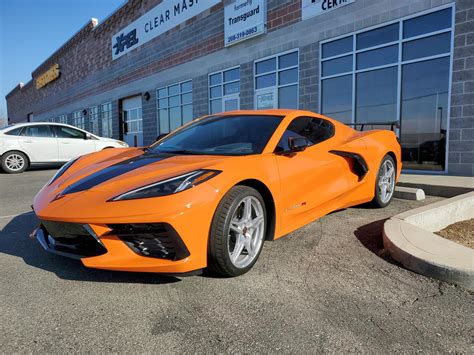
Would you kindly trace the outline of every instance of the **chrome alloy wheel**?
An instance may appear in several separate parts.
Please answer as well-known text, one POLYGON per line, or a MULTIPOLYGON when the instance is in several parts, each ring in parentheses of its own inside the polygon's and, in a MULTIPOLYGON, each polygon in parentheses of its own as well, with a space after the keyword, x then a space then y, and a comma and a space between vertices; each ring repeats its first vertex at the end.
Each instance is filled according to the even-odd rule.
POLYGON ((24 158, 21 155, 12 153, 14 154, 12 154, 8 155, 5 160, 5 166, 10 170, 15 172, 23 169, 26 163, 24 158))
POLYGON ((228 251, 230 259, 233 265, 238 268, 244 268, 251 264, 258 255, 263 243, 265 227, 265 214, 261 202, 255 197, 251 196, 247 196, 239 202, 230 223, 228 232, 229 236, 228 251))
POLYGON ((383 163, 380 169, 379 174, 378 189, 377 189, 380 199, 384 204, 389 202, 394 192, 395 186, 395 168, 393 162, 387 158, 383 163))

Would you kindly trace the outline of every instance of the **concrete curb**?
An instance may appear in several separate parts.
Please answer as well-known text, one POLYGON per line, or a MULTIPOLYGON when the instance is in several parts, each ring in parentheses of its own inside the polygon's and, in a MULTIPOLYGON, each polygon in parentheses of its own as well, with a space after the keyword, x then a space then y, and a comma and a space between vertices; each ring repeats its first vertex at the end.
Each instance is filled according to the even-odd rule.
POLYGON ((443 238, 433 233, 453 223, 463 220, 474 218, 474 192, 472 192, 396 215, 385 222, 383 236, 384 248, 389 251, 392 257, 407 268, 418 273, 438 279, 458 284, 474 292, 474 250, 443 238))
POLYGON ((425 199, 425 194, 423 190, 418 188, 413 188, 396 186, 394 194, 394 197, 402 199, 419 201, 425 199))

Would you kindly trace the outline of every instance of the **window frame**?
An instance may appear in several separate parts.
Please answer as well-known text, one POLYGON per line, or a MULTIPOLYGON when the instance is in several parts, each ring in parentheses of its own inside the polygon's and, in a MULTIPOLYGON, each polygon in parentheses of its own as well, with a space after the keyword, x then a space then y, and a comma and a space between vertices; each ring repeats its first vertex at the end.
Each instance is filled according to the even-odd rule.
POLYGON ((300 95, 299 96, 300 84, 300 47, 274 54, 254 60, 253 65, 253 90, 254 88, 253 99, 254 109, 258 111, 257 104, 257 95, 260 93, 268 92, 272 91, 276 98, 277 102, 275 108, 279 108, 279 89, 296 85, 297 86, 296 105, 296 109, 300 108, 299 107, 300 95), (279 73, 292 69, 296 69, 297 74, 297 78, 296 83, 293 83, 280 85, 279 73), (279 69, 279 63, 280 57, 293 53, 297 53, 297 64, 292 66, 286 67, 282 69, 279 69), (271 74, 275 74, 275 85, 263 88, 257 89, 257 77, 265 76, 271 74), (275 70, 269 71, 262 74, 258 74, 256 69, 258 63, 262 62, 274 58, 275 58, 275 70))
POLYGON ((190 122, 194 120, 194 94, 193 79, 188 79, 177 82, 174 82, 168 85, 161 86, 155 89, 155 93, 156 97, 155 99, 156 111, 156 120, 158 135, 166 133, 171 133, 170 109, 173 108, 179 107, 181 112, 181 124, 178 128, 186 124, 183 120, 182 114, 183 106, 191 105, 192 117, 190 122), (168 132, 162 132, 161 128, 160 119, 160 115, 159 111, 166 109, 168 113, 168 132), (173 106, 169 105, 169 98, 174 96, 180 96, 180 104, 173 106), (181 95, 191 93, 191 102, 183 105, 181 98, 181 95), (181 85, 188 82, 192 83, 191 84, 191 91, 181 91, 181 85), (179 86, 179 93, 172 95, 169 94, 169 88, 177 85, 179 86), (160 108, 159 104, 159 100, 164 98, 168 99, 168 104, 166 108, 160 108), (165 97, 159 97, 158 92, 163 89, 167 89, 167 93, 165 97))
POLYGON ((240 110, 240 93, 241 89, 240 85, 241 81, 241 65, 236 66, 230 67, 225 69, 209 73, 208 76, 208 113, 211 115, 217 114, 225 112, 225 106, 224 101, 227 100, 238 99, 238 110, 240 110), (239 84, 239 92, 237 93, 225 95, 224 92, 224 86, 227 84, 236 83, 237 81, 239 84), (233 70, 239 68, 239 79, 235 80, 228 81, 224 81, 224 73, 233 70), (221 100, 221 107, 222 111, 214 113, 210 111, 212 106, 211 102, 219 99, 221 100), (222 92, 221 96, 215 98, 211 98, 211 89, 217 87, 221 87, 222 92), (215 75, 220 73, 221 77, 221 83, 213 85, 211 83, 211 76, 215 75))
POLYGON ((106 101, 108 102, 104 102, 99 105, 100 109, 99 108, 100 128, 101 136, 109 138, 113 137, 113 112, 112 101, 106 101), (107 131, 108 129, 107 135, 104 135, 104 121, 107 120, 107 131), (108 117, 104 119, 104 113, 108 113, 108 117), (106 107, 111 109, 104 110, 103 108, 106 107), (109 115, 110 112, 110 117, 109 115))
MULTIPOLYGON (((404 65, 432 60, 442 58, 449 58, 450 68, 453 67, 454 53, 455 22, 456 8, 455 3, 451 3, 419 12, 394 20, 328 39, 319 42, 319 81, 318 100, 319 108, 322 114, 322 84, 324 80, 350 75, 352 76, 352 94, 351 119, 350 124, 354 125, 356 122, 357 93, 356 92, 356 78, 357 74, 365 72, 393 67, 397 67, 398 72, 397 79, 397 98, 396 119, 401 125, 401 113, 402 95, 401 91, 402 83, 402 70, 404 65), (408 42, 414 41, 444 33, 450 33, 451 41, 450 51, 444 53, 403 61, 403 45, 408 42), (403 38, 404 22, 422 16, 451 8, 451 26, 443 29, 407 38, 403 38), (357 70, 357 54, 372 50, 391 46, 392 45, 398 45, 398 59, 396 62, 384 65, 357 70), (399 22, 399 36, 397 41, 388 42, 379 45, 358 50, 356 46, 358 34, 395 24, 399 22), (353 59, 352 71, 322 77, 322 63, 329 60, 353 54, 353 59), (352 36, 353 44, 352 51, 324 58, 323 57, 322 48, 324 44, 352 36)), ((452 82, 452 69, 449 70, 448 94, 448 101, 446 131, 445 164, 444 170, 434 171, 419 169, 403 169, 404 172, 411 173, 422 172, 428 174, 447 174, 449 163, 448 159, 449 153, 449 145, 451 106, 452 82)), ((395 130, 398 137, 400 134, 401 128, 395 130)))
POLYGON ((72 114, 73 126, 74 126, 81 129, 85 129, 85 121, 84 116, 81 109, 77 111, 74 111, 72 114), (79 119, 79 123, 78 125, 78 121, 79 119))

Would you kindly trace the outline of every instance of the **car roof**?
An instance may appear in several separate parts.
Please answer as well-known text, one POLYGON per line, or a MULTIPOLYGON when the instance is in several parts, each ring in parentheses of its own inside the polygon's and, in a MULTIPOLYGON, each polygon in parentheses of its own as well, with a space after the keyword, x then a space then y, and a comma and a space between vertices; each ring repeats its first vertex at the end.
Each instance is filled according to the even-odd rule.
POLYGON ((308 114, 311 112, 307 111, 303 111, 294 109, 270 109, 266 110, 240 110, 224 112, 215 115, 228 116, 239 114, 252 115, 258 115, 279 116, 286 116, 292 113, 297 113, 295 112, 308 114))

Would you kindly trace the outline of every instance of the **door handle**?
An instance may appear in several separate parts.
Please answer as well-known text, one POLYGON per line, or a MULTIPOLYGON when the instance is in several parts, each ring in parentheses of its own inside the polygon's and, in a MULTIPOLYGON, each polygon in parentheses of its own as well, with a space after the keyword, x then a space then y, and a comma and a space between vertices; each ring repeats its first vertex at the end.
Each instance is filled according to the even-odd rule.
POLYGON ((70 142, 63 142, 65 141, 61 142, 61 144, 70 144, 70 142))
POLYGON ((27 143, 33 143, 33 141, 31 140, 22 140, 22 142, 27 143))

